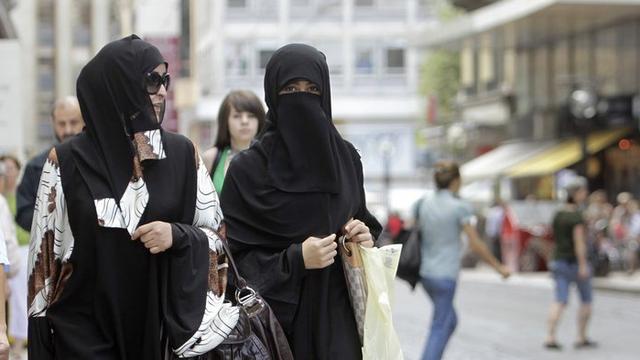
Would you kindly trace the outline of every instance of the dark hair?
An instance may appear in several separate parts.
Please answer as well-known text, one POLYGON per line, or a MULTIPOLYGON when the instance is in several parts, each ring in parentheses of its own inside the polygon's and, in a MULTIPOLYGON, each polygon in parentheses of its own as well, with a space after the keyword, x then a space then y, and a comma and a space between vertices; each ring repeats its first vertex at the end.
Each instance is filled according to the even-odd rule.
POLYGON ((572 204, 577 204, 575 196, 578 191, 582 189, 588 189, 588 182, 586 178, 579 176, 572 180, 565 186, 565 190, 567 194, 567 198, 566 199, 567 203, 572 204))
POLYGON ((1 155, 0 157, 0 161, 4 161, 8 160, 13 161, 19 171, 21 168, 21 164, 17 157, 16 157, 12 155, 8 154, 6 155, 1 155))
POLYGON ((253 92, 246 90, 237 90, 229 93, 224 99, 220 107, 218 115, 218 129, 215 143, 215 147, 221 150, 231 145, 231 136, 229 130, 228 122, 232 107, 239 112, 248 112, 256 116, 258 120, 258 126, 257 133, 260 133, 264 126, 265 122, 265 112, 261 101, 253 92))
POLYGON ((435 164, 434 171, 434 178, 436 185, 438 189, 448 189, 451 183, 455 180, 460 178, 460 174, 459 167, 456 162, 446 161, 441 161, 435 164))

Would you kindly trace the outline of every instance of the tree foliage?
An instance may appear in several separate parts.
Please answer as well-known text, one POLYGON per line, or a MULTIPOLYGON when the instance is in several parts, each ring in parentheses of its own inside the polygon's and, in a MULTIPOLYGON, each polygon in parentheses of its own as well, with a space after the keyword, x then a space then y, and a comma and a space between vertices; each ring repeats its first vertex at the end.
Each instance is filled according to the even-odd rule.
POLYGON ((439 121, 446 119, 451 114, 454 109, 456 95, 459 89, 460 83, 460 66, 459 53, 442 49, 438 49, 431 52, 427 55, 422 65, 421 72, 421 84, 420 89, 423 95, 428 96, 433 96, 437 97, 438 115, 439 121))

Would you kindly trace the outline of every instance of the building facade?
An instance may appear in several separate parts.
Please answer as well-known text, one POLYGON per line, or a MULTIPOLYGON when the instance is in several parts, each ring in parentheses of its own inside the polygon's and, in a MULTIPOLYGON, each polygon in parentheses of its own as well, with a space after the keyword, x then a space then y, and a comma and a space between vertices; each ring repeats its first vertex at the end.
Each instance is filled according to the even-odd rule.
MULTIPOLYGON (((514 197, 520 198, 530 194, 543 198, 554 198, 567 174, 576 173, 587 176, 593 189, 604 188, 612 195, 620 191, 631 191, 639 195, 640 168, 633 159, 638 155, 637 114, 634 110, 634 99, 640 91, 640 1, 624 1, 502 0, 477 9, 446 26, 436 36, 421 42, 426 46, 456 51, 460 53, 461 88, 457 99, 461 122, 468 132, 480 139, 498 139, 525 144, 511 152, 510 160, 519 157, 517 162, 495 160, 501 164, 478 178, 494 178, 506 177, 512 179, 514 197), (576 90, 586 90, 594 94, 593 116, 583 119, 576 114, 576 90)), ((478 156, 482 146, 500 145, 499 140, 487 145, 480 140, 471 154, 478 156)), ((481 174, 477 161, 466 169, 475 168, 467 175, 474 176, 481 174)))
MULTIPOLYGON (((21 81, 24 88, 21 99, 23 111, 19 121, 14 121, 14 127, 20 127, 20 133, 24 134, 25 151, 27 155, 33 154, 55 143, 51 121, 51 108, 56 98, 75 94, 75 85, 77 76, 84 65, 102 46, 122 33, 122 11, 127 8, 128 1, 106 0, 20 0, 11 10, 10 16, 15 27, 16 36, 21 48, 21 81)), ((18 129, 12 131, 17 134, 18 129)))

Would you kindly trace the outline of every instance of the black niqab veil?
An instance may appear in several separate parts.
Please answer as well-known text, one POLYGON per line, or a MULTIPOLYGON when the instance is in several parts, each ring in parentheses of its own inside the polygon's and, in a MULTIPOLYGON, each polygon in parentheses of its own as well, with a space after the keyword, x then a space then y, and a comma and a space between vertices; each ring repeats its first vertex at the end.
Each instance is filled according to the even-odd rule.
POLYGON ((101 49, 95 57, 84 66, 77 80, 77 94, 86 129, 87 136, 74 144, 74 151, 80 162, 79 167, 95 199, 114 198, 118 203, 133 175, 133 161, 135 150, 130 137, 135 133, 150 130, 160 129, 160 122, 156 117, 150 98, 144 87, 143 80, 146 73, 150 72, 160 64, 167 64, 156 47, 142 40, 135 34, 110 43, 101 49))
POLYGON ((330 84, 328 68, 324 54, 310 46, 302 44, 290 44, 277 50, 267 64, 264 83, 266 100, 269 111, 267 115, 267 125, 258 144, 267 155, 269 175, 275 187, 285 192, 327 192, 335 194, 354 189, 341 189, 340 176, 352 176, 354 170, 349 147, 342 138, 332 122, 330 84), (315 83, 320 88, 321 96, 306 93, 290 94, 279 97, 278 92, 292 80, 305 80, 315 83))

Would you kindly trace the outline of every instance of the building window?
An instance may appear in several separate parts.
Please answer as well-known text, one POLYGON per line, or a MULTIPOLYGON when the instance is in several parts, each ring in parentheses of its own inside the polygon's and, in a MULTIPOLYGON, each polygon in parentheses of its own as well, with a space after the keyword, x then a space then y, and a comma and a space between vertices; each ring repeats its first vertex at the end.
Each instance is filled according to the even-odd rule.
POLYGON ((617 74, 620 93, 632 93, 638 91, 638 76, 639 74, 637 65, 639 58, 637 42, 638 42, 638 27, 636 22, 624 24, 618 31, 617 49, 616 54, 618 61, 618 70, 617 74))
POLYGON ((271 57, 275 51, 276 50, 259 50, 258 56, 259 58, 259 66, 261 70, 267 69, 266 68, 266 66, 271 57))
POLYGON ((356 50, 356 54, 355 59, 356 63, 355 65, 357 74, 374 74, 374 52, 372 48, 364 48, 356 50))
POLYGON ((309 7, 311 4, 311 0, 291 0, 290 5, 291 3, 291 7, 296 8, 302 8, 309 7))
POLYGON ((355 0, 355 6, 358 7, 373 7, 374 3, 374 0, 355 0))
POLYGON ((229 20, 236 22, 248 22, 252 23, 259 22, 269 22, 276 21, 278 17, 279 0, 228 0, 227 5, 227 10, 225 13, 225 17, 229 20))
POLYGON ((244 43, 238 43, 229 45, 226 50, 226 75, 230 77, 235 77, 233 76, 241 77, 249 75, 249 65, 250 55, 248 44, 244 43))
POLYGON ((388 48, 385 52, 385 58, 386 66, 385 70, 387 74, 400 74, 404 73, 405 69, 405 50, 401 48, 388 48))
POLYGON ((290 16, 292 21, 296 21, 307 22, 311 19, 320 20, 320 19, 325 20, 329 19, 336 20, 342 18, 342 0, 291 0, 290 5, 290 16))
POLYGON ((227 6, 234 9, 245 8, 247 7, 247 0, 227 0, 227 6))

